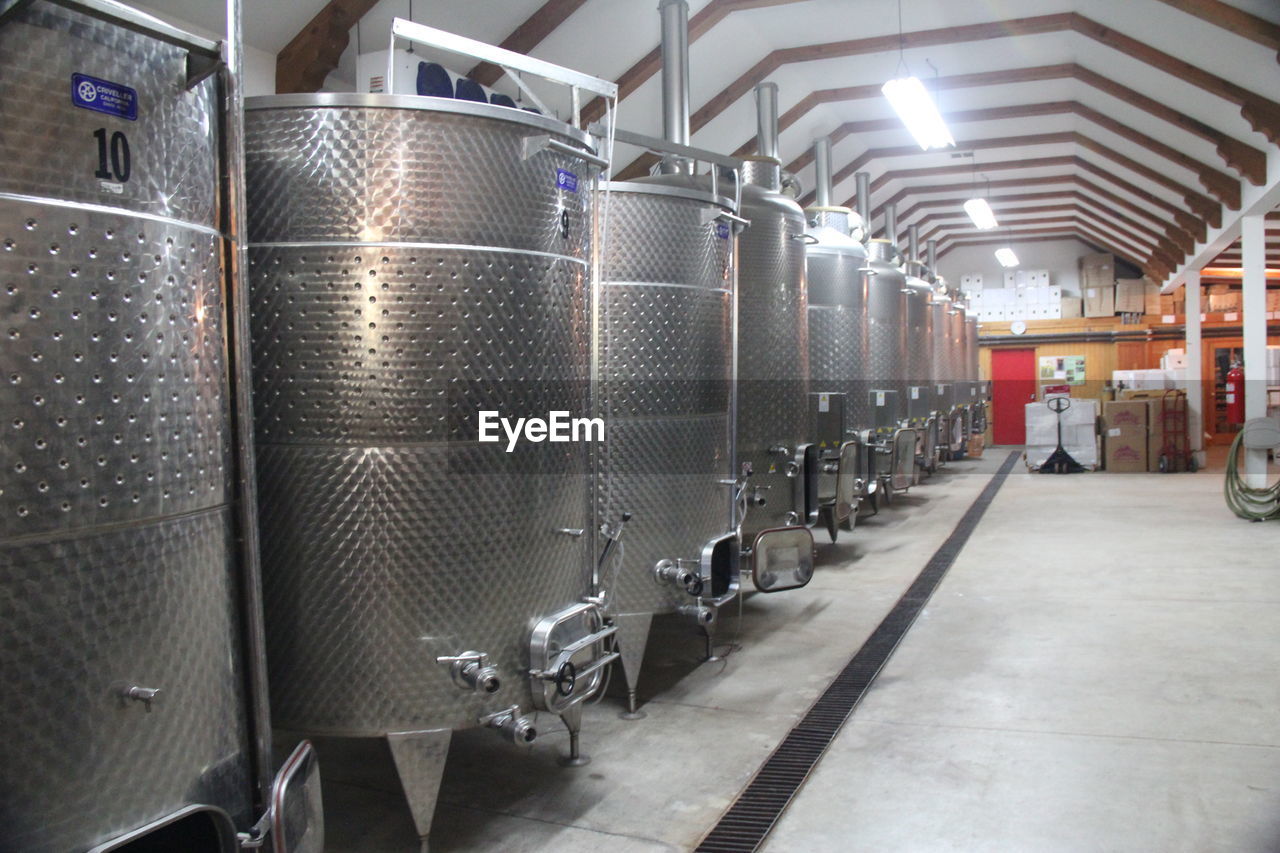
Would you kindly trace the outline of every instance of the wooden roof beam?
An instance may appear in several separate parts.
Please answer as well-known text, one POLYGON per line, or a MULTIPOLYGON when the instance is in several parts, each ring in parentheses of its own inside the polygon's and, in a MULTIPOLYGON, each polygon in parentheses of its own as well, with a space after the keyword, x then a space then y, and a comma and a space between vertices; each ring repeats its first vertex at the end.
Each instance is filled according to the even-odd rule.
MULTIPOLYGON (((957 143, 957 150, 1019 147, 1071 143, 1093 152, 1142 177, 1182 197, 1184 203, 1201 218, 1217 229, 1222 223, 1222 208, 1210 199, 1188 188, 1162 173, 1115 151, 1078 132, 1071 131, 1057 133, 963 141, 957 143)), ((848 178, 859 168, 876 159, 893 157, 926 156, 938 153, 922 151, 917 145, 890 148, 870 149, 833 175, 833 184, 848 178)), ((872 192, 883 186, 883 178, 872 181, 872 192)), ((812 193, 804 197, 802 204, 811 203, 812 193)), ((964 168, 974 170, 974 164, 967 164, 964 168)), ((985 163, 982 168, 989 170, 985 163)))
MULTIPOLYGON (((1144 201, 1169 213, 1180 230, 1186 232, 1193 241, 1203 241, 1208 231, 1207 223, 1181 208, 1130 183, 1078 156, 1053 156, 1053 158, 1037 158, 1021 160, 1008 160, 982 164, 983 172, 1007 172, 1007 170, 1034 169, 1067 165, 1083 170, 1144 201)), ((872 182, 872 192, 876 192, 888 182, 904 178, 924 178, 952 174, 973 174, 973 165, 968 163, 921 169, 902 169, 884 173, 872 182)), ((854 200, 850 199, 845 205, 851 205, 854 200)))
POLYGON ((1255 42, 1277 52, 1277 61, 1280 62, 1280 26, 1219 0, 1160 0, 1168 5, 1220 27, 1237 35, 1255 42))
POLYGON ((1254 130, 1264 135, 1273 143, 1280 143, 1280 104, 1077 13, 1068 12, 967 25, 778 49, 769 53, 691 115, 691 131, 699 130, 783 65, 897 50, 1062 32, 1074 32, 1146 64, 1240 107, 1242 116, 1254 130))
POLYGON ((336 69, 342 55, 349 43, 349 31, 376 4, 378 0, 330 0, 277 55, 275 83, 277 93, 307 93, 319 91, 329 73, 336 69))
MULTIPOLYGON (((1066 114, 1079 116, 1184 168, 1196 175, 1203 187, 1234 211, 1240 207, 1241 189, 1239 181, 1163 143, 1076 101, 1057 101, 951 112, 946 117, 948 124, 958 124, 1066 114)), ((845 122, 830 135, 833 143, 849 135, 884 131, 901 127, 901 121, 895 118, 845 122)), ((785 167, 794 174, 802 165, 798 159, 785 167)), ((838 181, 848 177, 851 171, 841 170, 843 174, 832 179, 838 181)), ((805 159, 812 160, 811 150, 805 159)))
MULTIPOLYGON (((1000 189, 1062 184, 1069 184, 1078 187, 1118 208, 1127 210, 1146 219, 1164 229, 1163 233, 1172 255, 1179 252, 1184 256, 1193 250, 1195 243, 1193 235, 1155 214, 1152 209, 1154 205, 1143 207, 1094 184, 1074 172, 1056 176, 1032 177, 984 182, 984 188, 1000 189)), ((971 184, 947 184, 928 186, 906 186, 885 203, 901 204, 909 195, 952 191, 958 189, 971 189, 971 184)))
MULTIPOLYGON (((1096 202, 1078 192, 1069 194, 1061 201, 1056 203, 1013 208, 1000 208, 1001 225, 1023 221, 1028 215, 1069 211, 1078 211, 1106 222, 1117 230, 1130 236, 1136 241, 1159 247, 1164 239, 1162 235, 1133 223, 1121 215, 1099 208, 1096 202)), ((969 217, 963 209, 953 207, 949 209, 927 213, 913 224, 923 228, 926 223, 937 222, 970 222, 969 217)), ((905 227, 900 230, 898 237, 900 242, 908 234, 905 227)), ((900 215, 899 224, 904 221, 900 215)))
MULTIPOLYGON (((539 44, 584 4, 587 0, 548 0, 523 22, 500 44, 502 48, 526 55, 539 44)), ((483 86, 493 86, 505 73, 501 67, 490 63, 479 63, 465 75, 483 86)))
MULTIPOLYGON (((1261 186, 1266 181, 1266 153, 1174 109, 1078 64, 1040 66, 940 77, 931 81, 931 85, 943 90, 1024 83, 1055 79, 1074 79, 1200 138, 1213 145, 1224 163, 1254 185, 1261 186)), ((869 99, 881 96, 880 85, 864 85, 820 90, 811 93, 779 118, 780 130, 785 130, 819 104, 869 99)), ((812 150, 807 150, 785 168, 795 172, 812 162, 812 150)), ((754 136, 733 152, 736 157, 755 153, 756 141, 754 136)), ((842 140, 850 131, 842 124, 831 135, 833 145, 842 140)))

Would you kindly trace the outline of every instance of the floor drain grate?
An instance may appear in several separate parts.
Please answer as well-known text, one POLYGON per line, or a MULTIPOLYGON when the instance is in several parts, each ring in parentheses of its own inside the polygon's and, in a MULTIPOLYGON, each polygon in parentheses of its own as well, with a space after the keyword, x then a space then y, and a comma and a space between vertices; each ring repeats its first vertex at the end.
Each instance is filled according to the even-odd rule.
POLYGON ((1011 453, 905 593, 836 678, 759 769, 754 778, 696 848, 697 853, 748 853, 757 849, 824 752, 845 723, 957 557, 1019 457, 1019 452, 1011 453))

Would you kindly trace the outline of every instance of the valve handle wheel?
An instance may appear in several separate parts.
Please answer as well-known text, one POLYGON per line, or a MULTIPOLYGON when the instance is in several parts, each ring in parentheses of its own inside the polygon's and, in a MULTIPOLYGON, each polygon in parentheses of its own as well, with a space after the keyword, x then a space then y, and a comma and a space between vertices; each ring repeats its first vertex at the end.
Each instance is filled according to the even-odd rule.
POLYGON ((566 661, 559 667, 553 680, 558 695, 567 698, 573 693, 576 685, 577 673, 576 668, 571 661, 566 661))

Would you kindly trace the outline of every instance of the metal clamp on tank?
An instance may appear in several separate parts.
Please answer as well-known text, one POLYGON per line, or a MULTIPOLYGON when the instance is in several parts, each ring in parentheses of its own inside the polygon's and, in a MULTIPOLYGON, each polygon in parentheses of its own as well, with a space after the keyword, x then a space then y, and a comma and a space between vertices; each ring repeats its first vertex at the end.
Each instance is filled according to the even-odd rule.
POLYGON ((537 730, 532 720, 522 715, 518 705, 514 705, 508 708, 498 712, 486 715, 482 715, 477 718, 478 723, 486 727, 497 729, 505 739, 515 744, 531 744, 537 739, 537 730))
POLYGON ((704 587, 704 581, 697 569, 698 562, 684 558, 662 559, 652 568, 656 582, 668 584, 681 588, 690 595, 697 596, 702 594, 704 587))
POLYGON ((490 664, 489 657, 486 653, 474 651, 465 651, 458 655, 436 657, 436 664, 449 665, 451 676, 456 685, 461 689, 492 694, 500 689, 501 683, 497 669, 490 664))

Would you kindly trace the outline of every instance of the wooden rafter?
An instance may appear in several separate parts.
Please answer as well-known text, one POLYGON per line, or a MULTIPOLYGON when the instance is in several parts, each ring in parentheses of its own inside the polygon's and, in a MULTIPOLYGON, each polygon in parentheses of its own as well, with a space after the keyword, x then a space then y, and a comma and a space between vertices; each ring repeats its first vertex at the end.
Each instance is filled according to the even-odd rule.
MULTIPOLYGON (((734 12, 807 1, 807 0, 713 0, 688 20, 688 42, 692 44, 726 17, 734 12)), ((661 55, 660 46, 654 48, 622 74, 617 80, 620 100, 626 98, 661 69, 661 55)), ((582 114, 585 121, 595 121, 603 115, 605 105, 602 99, 596 98, 585 106, 582 114)))
MULTIPOLYGON (((1065 236, 1075 235, 1087 242, 1103 248, 1148 273, 1159 271, 1159 265, 1137 259, 1132 250, 1117 245, 1115 241, 1092 228, 1086 223, 1076 221, 1063 226, 1053 226, 1013 231, 1014 243, 1029 237, 1054 234, 1065 236)), ((938 257, 945 255, 945 251, 960 244, 956 242, 966 236, 958 232, 945 238, 946 245, 940 240, 938 257)), ((1010 242, 1007 240, 995 242, 1010 242)))
POLYGON ((1160 0, 1168 5, 1195 16, 1244 38, 1254 41, 1277 52, 1277 61, 1280 62, 1280 26, 1220 0, 1160 0))
POLYGON ((348 46, 350 29, 377 3, 377 0, 330 0, 277 55, 276 72, 276 92, 283 93, 317 92, 322 86, 328 74, 337 68, 341 56, 348 46))
MULTIPOLYGON (((1168 213, 1174 219, 1178 229, 1185 232, 1193 241, 1206 239, 1207 227, 1205 221, 1192 215, 1181 207, 1155 196, 1078 156, 1056 156, 984 163, 982 167, 984 172, 1004 171, 1063 166, 1071 166, 1102 179, 1126 193, 1168 213)), ((890 171, 883 174, 871 183, 873 192, 893 180, 964 174, 973 174, 972 163, 947 166, 890 171)), ((853 203, 851 198, 846 204, 853 203)))
MULTIPOLYGON (((1239 209, 1241 190, 1239 181, 1163 143, 1076 101, 1058 101, 1035 104, 1027 104, 952 112, 947 115, 948 124, 954 124, 1067 114, 1077 115, 1194 173, 1202 186, 1230 208, 1239 209)), ((901 127, 900 121, 894 118, 844 123, 831 134, 832 143, 851 135, 890 130, 901 127)), ((800 168, 794 160, 786 169, 793 172, 800 168)))
MULTIPOLYGON (((1002 226, 1028 221, 1027 217, 1066 212, 1077 212, 1093 217, 1148 248, 1152 252, 1159 251, 1162 237, 1149 229, 1133 227, 1130 221, 1080 200, 1088 198, 1078 193, 1078 198, 1070 198, 1064 202, 1012 208, 1002 208, 998 215, 1002 226)), ((966 213, 957 205, 950 209, 928 213, 911 224, 922 229, 932 223, 970 223, 966 213)), ((900 242, 905 233, 905 229, 899 235, 900 242)))
POLYGON ((808 45, 771 51, 691 115, 691 128, 695 133, 783 65, 897 50, 901 46, 908 49, 1061 32, 1074 32, 1162 71, 1240 107, 1241 114, 1254 130, 1261 133, 1274 143, 1280 142, 1280 104, 1077 13, 1069 12, 859 39, 808 45))
MULTIPOLYGON (((1200 138, 1213 145, 1224 163, 1255 185, 1264 185, 1266 177, 1266 153, 1174 109, 1078 64, 1038 66, 940 77, 929 82, 931 86, 943 90, 1027 83, 1056 79, 1074 79, 1200 138)), ((863 85, 819 90, 811 93, 779 117, 780 130, 785 130, 820 104, 862 100, 881 97, 880 85, 863 85)), ((812 151, 807 151, 786 166, 789 171, 795 172, 812 162, 812 151)), ((756 139, 753 135, 734 152, 735 156, 751 155, 756 149, 756 139)), ((831 136, 834 145, 846 135, 840 127, 831 136)))
MULTIPOLYGON (((1021 220, 1001 229, 1007 234, 1016 234, 1023 230, 1065 222, 1077 224, 1088 227, 1100 234, 1105 235, 1118 245, 1125 245, 1134 256, 1150 260, 1150 247, 1136 242, 1126 235, 1095 219, 1082 216, 1078 213, 1065 212, 1041 217, 1033 217, 1021 220)), ((939 224, 927 231, 922 231, 921 240, 938 239, 948 234, 982 234, 970 223, 939 224)))
MULTIPOLYGON (((1166 234, 1145 223, 1125 215, 1114 204, 1110 206, 1080 190, 1062 189, 1013 195, 1000 195, 987 197, 1001 220, 1006 214, 1016 215, 1047 210, 1054 206, 1021 206, 1022 202, 1070 200, 1088 206, 1089 213, 1112 221, 1155 245, 1157 254, 1174 266, 1186 255, 1166 234)), ((899 211, 898 222, 901 227, 916 223, 910 221, 916 213, 939 208, 957 211, 959 216, 963 216, 962 201, 972 195, 968 187, 955 187, 967 191, 962 197, 921 200, 906 210, 899 211)), ((1140 215, 1151 215, 1141 209, 1133 206, 1140 215)), ((929 218, 928 214, 919 222, 924 222, 929 218)))
MULTIPOLYGON (((958 148, 977 150, 997 148, 1033 147, 1042 145, 1073 144, 1090 151, 1143 178, 1180 196, 1187 207, 1214 227, 1220 227, 1222 219, 1222 207, 1205 196, 1181 184, 1164 173, 1117 152, 1076 131, 1069 131, 1014 137, 997 137, 988 139, 968 140, 958 143, 958 148)), ((833 182, 837 183, 853 175, 857 170, 878 159, 923 156, 930 156, 930 152, 922 151, 917 145, 868 150, 833 175, 833 182)), ((802 198, 802 205, 812 202, 812 193, 802 198)), ((973 170, 976 166, 969 164, 963 168, 973 170)), ((873 191, 879 187, 873 180, 873 191)))
MULTIPOLYGON (((586 0, 547 0, 509 35, 499 46, 512 51, 527 54, 563 23, 571 15, 585 4, 586 0)), ((504 72, 499 66, 488 63, 480 63, 472 68, 466 76, 482 85, 491 86, 501 78, 504 72)))

